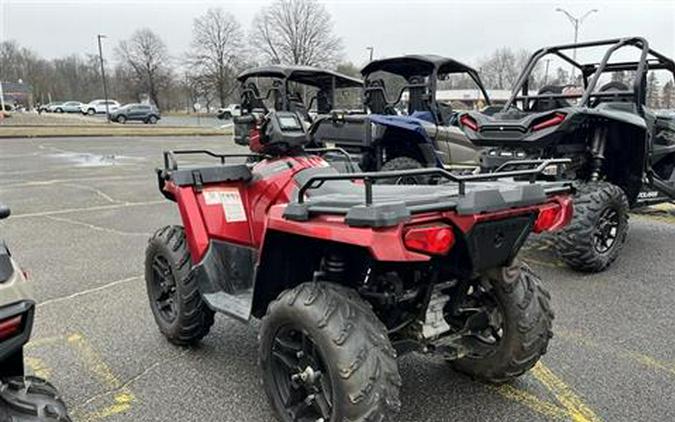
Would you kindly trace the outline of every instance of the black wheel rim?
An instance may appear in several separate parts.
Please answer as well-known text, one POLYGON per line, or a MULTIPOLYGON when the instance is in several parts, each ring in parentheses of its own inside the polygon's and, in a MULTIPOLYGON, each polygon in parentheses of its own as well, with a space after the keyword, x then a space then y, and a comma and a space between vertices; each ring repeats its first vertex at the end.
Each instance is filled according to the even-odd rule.
POLYGON ((618 236, 620 220, 618 212, 612 208, 607 208, 601 214, 597 225, 593 235, 593 240, 596 251, 603 254, 611 250, 616 242, 618 236))
POLYGON ((292 421, 307 422, 330 421, 333 407, 333 390, 328 372, 322 355, 312 338, 305 332, 286 325, 278 330, 272 342, 271 359, 271 367, 278 400, 283 409, 285 420, 292 421))
POLYGON ((170 322, 174 321, 177 315, 176 284, 172 268, 167 259, 161 255, 156 255, 153 260, 152 267, 152 273, 151 294, 154 305, 157 312, 165 321, 170 322))

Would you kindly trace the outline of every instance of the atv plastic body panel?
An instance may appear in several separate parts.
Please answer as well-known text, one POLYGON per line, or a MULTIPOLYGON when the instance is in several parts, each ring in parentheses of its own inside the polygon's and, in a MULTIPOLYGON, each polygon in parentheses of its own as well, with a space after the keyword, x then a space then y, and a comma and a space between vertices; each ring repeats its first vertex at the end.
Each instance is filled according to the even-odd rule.
MULTIPOLYGON (((437 186, 372 186, 373 179, 387 177, 387 173, 366 173, 338 174, 319 156, 305 155, 265 159, 249 167, 250 178, 241 164, 222 165, 222 170, 216 171, 211 167, 181 168, 173 165, 176 152, 169 152, 168 166, 158 171, 159 186, 166 197, 176 201, 183 223, 200 292, 210 308, 244 320, 251 318, 258 288, 265 290, 257 281, 268 240, 280 233, 318 241, 336 242, 363 248, 374 260, 390 262, 427 262, 431 256, 408 250, 402 241, 407 225, 438 221, 448 222, 470 245, 472 264, 477 270, 507 262, 520 247, 530 231, 541 206, 558 203, 563 211, 557 224, 565 225, 571 216, 570 187, 562 184, 543 185, 526 182, 479 183, 496 176, 466 176, 466 180, 439 169, 421 169, 427 173, 444 172, 450 183, 437 186)), ((543 164, 536 169, 515 173, 532 177, 543 169, 543 164)))

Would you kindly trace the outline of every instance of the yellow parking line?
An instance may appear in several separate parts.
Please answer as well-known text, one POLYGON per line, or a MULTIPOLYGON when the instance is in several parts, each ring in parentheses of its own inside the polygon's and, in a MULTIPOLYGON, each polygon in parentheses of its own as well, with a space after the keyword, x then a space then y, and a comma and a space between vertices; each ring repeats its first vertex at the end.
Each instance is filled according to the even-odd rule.
POLYGON ((52 369, 48 366, 45 363, 42 359, 35 357, 25 357, 25 363, 32 371, 36 376, 45 379, 49 379, 52 372, 52 369))
POLYGON ((80 419, 86 421, 95 421, 103 419, 113 415, 123 413, 127 411, 131 408, 131 404, 136 400, 133 394, 117 377, 103 360, 99 354, 89 345, 82 334, 77 333, 68 336, 67 342, 75 348, 86 367, 89 371, 97 376, 107 387, 108 391, 90 398, 78 406, 77 410, 99 398, 103 397, 116 391, 113 398, 114 404, 89 414, 83 415, 80 419))
POLYGON ((665 372, 671 375, 675 375, 675 362, 662 361, 645 354, 628 350, 624 350, 611 346, 605 344, 601 344, 587 338, 581 334, 576 332, 563 330, 558 330, 557 335, 570 341, 574 341, 583 345, 606 351, 624 359, 635 361, 651 369, 665 372))
MULTIPOLYGON (((94 375, 105 388, 104 392, 95 395, 77 405, 71 410, 74 420, 83 421, 98 421, 114 415, 123 413, 128 411, 136 400, 135 396, 128 388, 112 371, 102 358, 99 353, 94 350, 81 333, 75 333, 67 336, 58 336, 35 339, 26 345, 26 350, 32 350, 37 348, 61 344, 66 344, 72 348, 88 372, 94 375), (113 394, 113 403, 107 406, 89 413, 83 413, 83 408, 94 401, 113 394)), ((49 378, 52 371, 39 357, 26 357, 26 363, 38 377, 49 378)))
POLYGON ((576 394, 571 387, 566 384, 544 365, 539 362, 532 370, 532 374, 540 382, 551 392, 567 411, 573 422, 599 422, 601 420, 576 394))
POLYGON ((530 393, 508 384, 505 384, 495 388, 496 391, 505 398, 514 401, 523 405, 534 411, 554 420, 565 420, 569 419, 569 415, 566 410, 539 398, 530 393))

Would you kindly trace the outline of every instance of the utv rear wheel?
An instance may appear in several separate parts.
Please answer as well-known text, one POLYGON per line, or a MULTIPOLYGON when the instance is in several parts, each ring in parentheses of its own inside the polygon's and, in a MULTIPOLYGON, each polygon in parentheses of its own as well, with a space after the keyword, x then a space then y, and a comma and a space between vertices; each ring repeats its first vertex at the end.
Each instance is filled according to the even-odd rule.
POLYGON ((606 182, 591 182, 578 185, 576 194, 574 198, 574 215, 570 224, 557 235, 556 250, 563 261, 573 269, 588 272, 597 272, 605 270, 618 256, 625 242, 628 228, 628 217, 629 205, 625 194, 620 187, 606 182))
POLYGON ((70 422, 66 407, 54 386, 45 380, 31 376, 10 378, 0 382, 0 421, 33 422, 70 422))
POLYGON ((214 321, 214 314, 202 299, 197 288, 197 282, 191 268, 191 259, 183 228, 179 226, 166 226, 156 232, 149 242, 146 252, 145 270, 146 286, 152 311, 160 330, 170 342, 180 345, 187 345, 195 343, 202 339, 209 331, 214 321))
MULTIPOLYGON (((425 167, 418 161, 412 158, 405 156, 400 156, 386 162, 381 168, 381 172, 420 169, 425 167)), ((428 177, 422 176, 406 176, 404 177, 400 177, 388 179, 382 179, 380 183, 385 184, 410 185, 423 184, 428 181, 428 177)))
POLYGON ((494 271, 489 277, 490 286, 481 302, 494 302, 496 314, 490 314, 490 327, 486 332, 476 333, 471 339, 475 345, 470 350, 481 351, 450 362, 454 369, 482 381, 493 383, 502 383, 507 382, 523 374, 533 367, 546 352, 549 340, 552 336, 552 321, 554 316, 549 304, 550 295, 542 286, 538 277, 524 264, 494 271))
POLYGON ((399 393, 401 381, 396 362, 396 354, 390 343, 386 329, 366 302, 347 288, 327 283, 305 283, 280 294, 277 300, 271 303, 263 320, 260 335, 260 358, 265 391, 280 421, 390 421, 400 408, 399 393))

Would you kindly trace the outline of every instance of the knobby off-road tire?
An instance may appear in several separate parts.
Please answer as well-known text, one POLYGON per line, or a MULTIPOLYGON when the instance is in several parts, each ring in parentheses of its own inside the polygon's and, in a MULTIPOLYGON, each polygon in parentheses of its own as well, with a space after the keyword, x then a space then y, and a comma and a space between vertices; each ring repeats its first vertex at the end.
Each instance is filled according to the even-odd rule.
POLYGON ((543 287, 540 280, 526 264, 518 264, 511 267, 491 272, 490 277, 491 291, 503 317, 502 336, 490 354, 480 357, 469 356, 450 362, 454 369, 481 381, 499 384, 510 381, 531 369, 546 352, 549 341, 552 336, 552 323, 554 316, 549 304, 550 295, 543 287))
POLYGON ((183 227, 177 226, 166 226, 156 232, 150 240, 146 250, 145 273, 146 285, 151 308, 159 329, 170 342, 179 345, 188 345, 196 343, 208 333, 214 321, 214 313, 202 299, 197 287, 197 281, 194 274, 191 270, 191 259, 183 227), (173 304, 173 307, 161 307, 157 299, 163 299, 162 303, 173 304))
POLYGON ((606 182, 590 182, 577 185, 577 192, 574 198, 574 214, 571 223, 556 235, 556 250, 561 259, 573 269, 586 272, 597 272, 605 270, 618 256, 625 242, 628 229, 628 218, 629 205, 625 194, 620 187, 606 182), (597 247, 596 240, 607 227, 605 222, 608 215, 616 220, 617 225, 613 243, 605 250, 597 247))
POLYGON ((280 352, 287 350, 278 344, 284 342, 280 335, 290 329, 299 331, 312 342, 324 366, 320 381, 330 386, 332 402, 328 418, 322 418, 327 422, 379 422, 390 421, 400 408, 399 393, 401 382, 396 360, 396 354, 389 340, 385 326, 376 316, 369 305, 350 289, 335 284, 323 283, 305 283, 281 293, 277 299, 269 305, 267 313, 263 319, 260 334, 260 362, 263 373, 264 388, 277 417, 284 422, 292 421, 292 416, 284 406, 282 396, 285 373, 278 377, 279 368, 291 368, 289 372, 305 369, 302 363, 285 365, 279 357, 280 352))
MULTIPOLYGON (((389 171, 420 169, 425 167, 418 161, 412 158, 405 156, 400 156, 386 162, 382 167, 380 171, 384 172, 389 171)), ((378 182, 382 184, 425 184, 429 177, 421 176, 415 177, 383 179, 378 182)))
POLYGON ((71 422, 65 405, 54 386, 48 382, 36 377, 28 376, 26 377, 15 377, 0 381, 0 422, 71 422))

